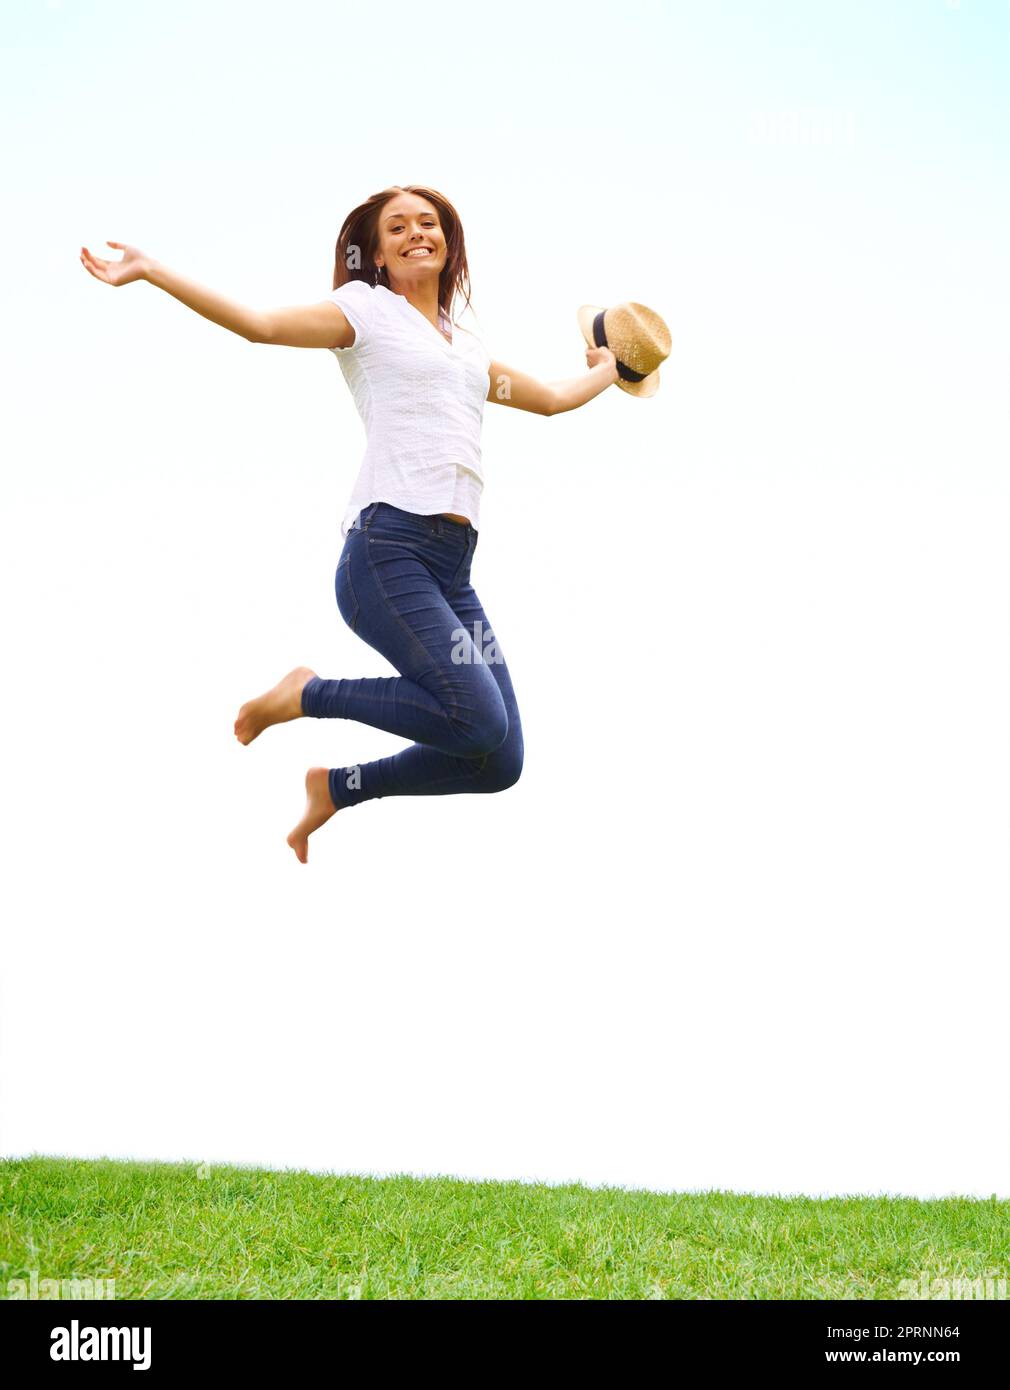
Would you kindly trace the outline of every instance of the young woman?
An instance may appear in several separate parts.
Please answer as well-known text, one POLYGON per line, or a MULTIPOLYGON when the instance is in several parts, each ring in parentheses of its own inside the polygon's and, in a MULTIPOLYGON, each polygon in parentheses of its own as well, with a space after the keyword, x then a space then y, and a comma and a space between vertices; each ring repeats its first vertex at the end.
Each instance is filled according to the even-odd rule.
POLYGON ((480 437, 484 400, 546 416, 578 408, 618 380, 616 357, 607 347, 588 347, 586 376, 545 384, 490 358, 481 341, 450 317, 457 291, 469 302, 469 279, 462 225, 452 205, 433 189, 412 185, 378 192, 347 215, 337 242, 333 292, 320 303, 262 311, 235 304, 125 244, 107 242, 124 253, 121 262, 102 261, 82 247, 80 259, 93 276, 115 286, 145 279, 213 322, 255 343, 333 350, 366 428, 367 449, 341 527, 344 543, 336 571, 336 601, 343 620, 402 674, 393 677, 324 679, 305 666, 293 669, 268 692, 242 705, 234 725, 237 739, 247 745, 269 726, 304 716, 355 720, 414 741, 409 749, 363 765, 308 769, 305 814, 286 840, 302 863, 307 862, 308 836, 342 808, 385 796, 499 792, 515 784, 522 770, 523 740, 518 708, 504 657, 471 580, 483 483, 480 437))

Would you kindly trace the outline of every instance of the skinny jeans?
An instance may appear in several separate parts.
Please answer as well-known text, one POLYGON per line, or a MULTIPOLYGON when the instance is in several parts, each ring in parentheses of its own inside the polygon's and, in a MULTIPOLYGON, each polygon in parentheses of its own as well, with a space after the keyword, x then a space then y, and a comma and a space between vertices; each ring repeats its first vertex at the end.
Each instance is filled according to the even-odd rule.
POLYGON ((350 630, 383 655, 400 674, 388 677, 309 679, 302 692, 302 713, 312 718, 354 720, 411 740, 412 747, 370 762, 329 769, 329 796, 337 809, 388 796, 500 792, 516 784, 523 765, 523 735, 514 691, 503 653, 471 581, 471 565, 479 534, 473 527, 438 515, 414 514, 381 501, 366 506, 348 532, 335 572, 337 609, 350 630))

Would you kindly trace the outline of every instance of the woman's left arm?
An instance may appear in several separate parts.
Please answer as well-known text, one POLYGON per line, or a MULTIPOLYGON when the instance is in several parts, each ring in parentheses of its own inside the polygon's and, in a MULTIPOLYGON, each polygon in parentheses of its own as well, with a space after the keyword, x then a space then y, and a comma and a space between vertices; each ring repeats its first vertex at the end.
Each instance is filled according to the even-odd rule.
POLYGON ((559 382, 545 383, 498 362, 492 362, 489 369, 489 390, 485 400, 546 416, 566 412, 583 405, 619 379, 613 351, 605 347, 589 347, 585 353, 590 370, 583 376, 559 382))

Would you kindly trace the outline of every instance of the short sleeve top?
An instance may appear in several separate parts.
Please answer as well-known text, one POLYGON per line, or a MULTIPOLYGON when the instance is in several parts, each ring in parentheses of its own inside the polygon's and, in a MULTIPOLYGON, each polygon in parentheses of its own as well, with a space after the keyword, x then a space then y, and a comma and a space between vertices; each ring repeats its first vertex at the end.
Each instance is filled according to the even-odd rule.
POLYGON ((484 403, 489 389, 490 356, 478 335, 452 324, 452 343, 405 297, 383 286, 352 280, 332 291, 328 297, 338 304, 356 334, 349 348, 333 348, 367 434, 367 446, 340 530, 345 537, 359 511, 373 501, 384 501, 409 511, 428 515, 451 511, 468 516, 477 530, 483 480, 481 436, 484 403))

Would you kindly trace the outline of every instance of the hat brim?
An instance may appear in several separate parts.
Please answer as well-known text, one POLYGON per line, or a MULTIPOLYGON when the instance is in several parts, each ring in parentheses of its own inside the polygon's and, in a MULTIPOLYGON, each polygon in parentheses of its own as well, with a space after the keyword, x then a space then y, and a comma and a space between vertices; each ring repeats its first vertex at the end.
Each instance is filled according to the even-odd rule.
MULTIPOLYGON (((659 390, 659 368, 637 382, 630 382, 618 377, 615 384, 625 392, 639 398, 652 397, 659 390)), ((577 312, 578 323, 588 346, 596 346, 593 334, 593 323, 597 314, 604 310, 604 306, 582 305, 577 312)))

